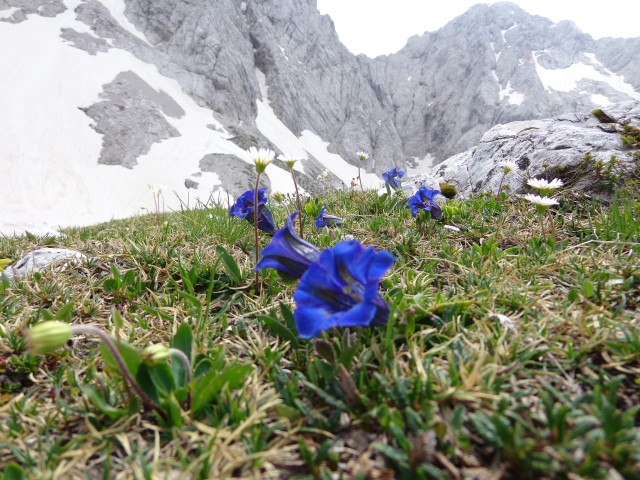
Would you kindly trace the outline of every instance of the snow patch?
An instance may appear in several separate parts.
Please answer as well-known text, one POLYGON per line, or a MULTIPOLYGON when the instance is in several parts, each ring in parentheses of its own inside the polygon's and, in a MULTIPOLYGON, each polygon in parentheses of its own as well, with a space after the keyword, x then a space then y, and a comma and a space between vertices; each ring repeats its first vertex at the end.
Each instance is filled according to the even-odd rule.
POLYGON ((135 37, 147 44, 150 45, 143 33, 134 26, 125 15, 126 4, 124 0, 100 0, 103 5, 108 9, 112 16, 120 26, 135 37))
POLYGON ((431 154, 427 154, 423 157, 413 157, 413 161, 407 164, 406 171, 407 175, 409 176, 418 174, 423 173, 428 170, 433 166, 435 159, 431 154))
POLYGON ((585 79, 606 83, 614 89, 626 94, 635 100, 640 100, 640 93, 636 92, 632 85, 626 82, 622 76, 616 74, 605 68, 595 59, 595 55, 591 54, 587 54, 592 61, 597 63, 602 72, 597 70, 594 66, 579 62, 563 69, 546 69, 538 62, 538 57, 548 51, 545 50, 532 52, 535 64, 536 71, 545 89, 566 92, 574 90, 580 80, 585 79))
POLYGON ((21 9, 15 7, 11 7, 6 10, 0 11, 0 19, 7 19, 12 17, 14 13, 21 9))
POLYGON ((589 97, 592 103, 601 107, 609 106, 612 102, 606 96, 599 94, 594 94, 589 97))
POLYGON ((500 101, 507 99, 508 103, 514 105, 521 105, 524 99, 525 95, 521 93, 516 92, 512 87, 509 80, 505 88, 500 88, 499 95, 500 101))
POLYGON ((287 56, 285 52, 285 48, 279 45, 278 46, 279 48, 286 61, 289 61, 289 57, 287 56))
POLYGON ((165 210, 179 209, 183 203, 200 199, 204 202, 221 187, 217 174, 203 172, 197 189, 187 189, 183 181, 199 169, 199 159, 210 153, 225 153, 241 157, 247 153, 228 140, 230 136, 215 118, 211 110, 199 106, 183 92, 178 82, 160 74, 155 66, 145 63, 128 52, 114 49, 92 56, 67 44, 59 36, 61 28, 69 27, 82 32, 87 26, 76 19, 72 8, 53 18, 30 16, 29 21, 16 24, 0 23, 0 45, 20 45, 21 49, 7 49, 0 64, 0 91, 12 93, 0 97, 0 138, 4 151, 0 159, 0 192, 4 193, 0 208, 0 232, 9 234, 22 231, 47 232, 62 226, 90 224, 156 210, 154 196, 148 187, 162 188, 161 201, 165 210), (99 101, 102 87, 123 71, 132 71, 157 91, 164 91, 175 100, 186 113, 180 119, 164 116, 182 135, 153 145, 147 154, 138 158, 138 165, 132 169, 97 164, 102 145, 102 135, 91 128, 92 120, 80 110, 99 101), (220 131, 212 131, 207 125, 212 125, 220 131))
MULTIPOLYGON (((316 134, 308 130, 304 130, 298 138, 277 116, 271 107, 268 98, 268 87, 264 73, 256 69, 256 76, 258 80, 262 100, 257 100, 257 106, 258 114, 256 120, 256 125, 259 131, 268 138, 281 151, 286 155, 295 157, 304 160, 312 156, 347 185, 358 175, 358 168, 344 160, 341 156, 329 152, 327 148, 329 144, 316 134)), ((281 178, 280 173, 272 169, 276 165, 272 165, 267 168, 266 172, 272 182, 273 189, 285 193, 290 192, 293 187, 289 174, 285 172, 287 179, 281 178), (277 188, 273 183, 277 181, 277 188)), ((382 181, 374 174, 368 174, 362 169, 362 184, 369 187, 378 187, 382 181)), ((304 167, 299 161, 296 166, 304 167)))

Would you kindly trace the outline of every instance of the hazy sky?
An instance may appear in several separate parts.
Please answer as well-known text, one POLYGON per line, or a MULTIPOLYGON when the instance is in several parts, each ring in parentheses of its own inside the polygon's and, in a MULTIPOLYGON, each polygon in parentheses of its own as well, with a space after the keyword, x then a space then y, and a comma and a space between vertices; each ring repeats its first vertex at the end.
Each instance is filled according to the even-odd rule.
MULTIPOLYGON (((323 13, 331 16, 341 41, 355 54, 363 53, 373 56, 395 52, 404 46, 410 36, 436 30, 477 3, 496 3, 470 0, 317 0, 318 9, 323 13)), ((529 13, 545 17, 555 22, 566 19, 574 21, 581 30, 595 38, 610 37, 640 37, 640 0, 512 0, 516 4, 529 13)))

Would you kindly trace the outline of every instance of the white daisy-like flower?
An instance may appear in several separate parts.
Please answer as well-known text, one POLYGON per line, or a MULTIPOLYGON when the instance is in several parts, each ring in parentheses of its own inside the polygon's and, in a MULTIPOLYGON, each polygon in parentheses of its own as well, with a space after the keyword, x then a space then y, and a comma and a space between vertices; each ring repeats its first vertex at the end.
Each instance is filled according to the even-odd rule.
POLYGON ((366 152, 360 151, 356 152, 356 154, 360 161, 364 161, 368 159, 369 157, 369 156, 366 152))
POLYGON ((563 186, 562 180, 557 178, 554 179, 550 182, 545 179, 537 178, 527 180, 527 184, 531 187, 538 190, 547 191, 552 191, 557 189, 563 186))
POLYGON ((545 207, 549 207, 553 205, 558 205, 558 200, 548 197, 543 197, 538 195, 532 194, 525 194, 522 198, 536 205, 539 205, 545 207))
POLYGON ((248 151, 249 155, 253 159, 256 169, 257 173, 262 173, 265 171, 266 167, 275 157, 275 152, 269 149, 263 148, 258 149, 254 147, 250 147, 248 151))
POLYGON ((502 168, 502 169, 505 175, 517 169, 518 165, 513 161, 508 160, 500 161, 498 165, 502 168))
POLYGON ((295 164, 298 160, 298 159, 292 156, 283 155, 279 155, 277 158, 285 163, 289 169, 293 169, 295 164))
POLYGON ((487 318, 498 320, 504 328, 513 330, 517 330, 515 321, 509 317, 503 314, 497 313, 489 313, 487 318))

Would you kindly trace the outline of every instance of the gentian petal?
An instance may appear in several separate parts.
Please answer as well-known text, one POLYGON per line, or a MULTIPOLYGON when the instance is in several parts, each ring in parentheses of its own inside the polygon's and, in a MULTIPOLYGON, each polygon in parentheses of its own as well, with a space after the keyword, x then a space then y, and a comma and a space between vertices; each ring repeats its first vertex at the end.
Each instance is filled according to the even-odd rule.
POLYGON ((410 197, 407 201, 408 208, 411 208, 413 217, 417 216, 420 210, 429 211, 433 219, 438 219, 442 217, 442 210, 433 199, 440 193, 438 190, 432 190, 422 186, 414 196, 410 197))
MULTIPOLYGON (((246 219, 249 223, 253 224, 254 220, 253 214, 254 210, 255 190, 247 190, 237 199, 235 203, 230 209, 230 215, 234 217, 246 219)), ((266 206, 267 197, 265 193, 267 189, 266 186, 258 189, 258 209, 259 213, 258 220, 258 228, 266 232, 271 233, 275 231, 276 227, 271 213, 266 206)))
POLYGON ((294 220, 299 212, 295 212, 288 217, 285 227, 276 232, 270 243, 262 250, 260 259, 255 268, 256 271, 265 268, 273 268, 278 270, 285 274, 295 278, 300 278, 312 263, 320 257, 320 252, 316 247, 300 238, 295 231, 294 220))
POLYGON ((323 330, 334 327, 383 325, 388 319, 390 309, 378 293, 380 279, 396 259, 388 252, 376 252, 371 248, 365 248, 358 241, 338 242, 333 248, 324 250, 316 261, 312 263, 302 276, 294 297, 296 305, 294 316, 300 335, 304 338, 313 337, 323 330))
POLYGON ((325 214, 326 207, 323 206, 315 222, 316 229, 319 229, 325 227, 341 227, 344 222, 342 218, 329 214, 325 214))

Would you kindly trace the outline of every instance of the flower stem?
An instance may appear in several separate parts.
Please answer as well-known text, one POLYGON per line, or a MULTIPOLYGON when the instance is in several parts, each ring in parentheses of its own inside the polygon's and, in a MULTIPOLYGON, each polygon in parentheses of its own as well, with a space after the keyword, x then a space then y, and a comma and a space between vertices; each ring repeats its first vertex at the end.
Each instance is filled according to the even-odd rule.
POLYGON ((362 168, 358 167, 358 178, 362 193, 364 191, 361 178, 361 169, 362 168))
MULTIPOLYGON (((258 225, 259 206, 258 203, 259 196, 258 192, 259 188, 260 173, 258 171, 254 193, 254 204, 253 208, 254 224, 255 254, 255 264, 257 265, 259 258, 259 248, 258 225)), ((260 292, 260 287, 259 283, 260 275, 258 270, 255 271, 256 294, 260 292)))
POLYGON ((499 196, 501 192, 504 180, 506 176, 506 173, 504 173, 502 178, 500 182, 499 187, 497 192, 497 196, 499 196))
POLYGON ((95 326, 89 325, 72 325, 71 330, 73 335, 80 334, 99 336, 114 358, 118 366, 123 377, 136 394, 141 400, 144 406, 157 412, 162 418, 166 418, 165 414, 151 398, 145 394, 132 376, 125 363, 111 336, 103 330, 95 326))
POLYGON ((299 191, 296 179, 293 168, 290 169, 291 174, 294 184, 296 195, 297 205, 299 213, 298 219, 299 217, 300 238, 302 239, 304 238, 303 231, 303 227, 302 214, 300 198, 299 191))

